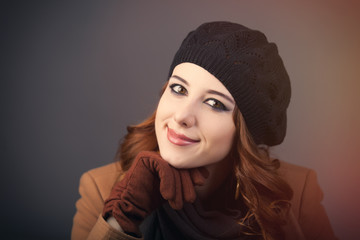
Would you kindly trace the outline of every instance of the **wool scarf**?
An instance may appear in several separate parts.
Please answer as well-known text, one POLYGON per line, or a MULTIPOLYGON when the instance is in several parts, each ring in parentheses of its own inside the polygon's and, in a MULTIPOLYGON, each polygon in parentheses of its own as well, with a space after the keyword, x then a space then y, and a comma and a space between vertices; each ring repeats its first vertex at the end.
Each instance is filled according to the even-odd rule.
POLYGON ((240 225, 237 221, 243 214, 239 209, 227 209, 206 211, 201 204, 199 200, 192 204, 186 202, 182 210, 177 211, 171 208, 169 204, 165 204, 155 211, 147 218, 140 227, 145 240, 184 240, 188 239, 205 240, 254 240, 263 239, 258 235, 247 235, 243 233, 250 230, 245 225, 240 225))

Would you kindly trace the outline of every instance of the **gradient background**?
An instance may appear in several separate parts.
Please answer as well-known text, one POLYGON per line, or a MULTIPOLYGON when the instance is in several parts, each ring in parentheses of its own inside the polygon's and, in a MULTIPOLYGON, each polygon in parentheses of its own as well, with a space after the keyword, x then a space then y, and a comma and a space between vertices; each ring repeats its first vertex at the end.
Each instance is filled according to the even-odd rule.
POLYGON ((41 1, 1 1, 0 8, 1 150, 1 235, 11 239, 69 239, 76 202, 79 196, 77 190, 81 174, 90 169, 112 162, 118 142, 125 133, 127 125, 137 123, 146 117, 155 109, 160 88, 166 79, 170 62, 180 43, 187 33, 205 21, 220 20, 234 21, 264 32, 270 41, 276 42, 291 79, 293 92, 288 115, 288 134, 283 144, 273 149, 274 155, 287 161, 315 169, 325 195, 324 203, 335 232, 340 239, 356 239, 360 234, 360 160, 360 107, 360 81, 360 5, 358 1, 345 0, 297 1, 151 1, 131 1, 41 1))

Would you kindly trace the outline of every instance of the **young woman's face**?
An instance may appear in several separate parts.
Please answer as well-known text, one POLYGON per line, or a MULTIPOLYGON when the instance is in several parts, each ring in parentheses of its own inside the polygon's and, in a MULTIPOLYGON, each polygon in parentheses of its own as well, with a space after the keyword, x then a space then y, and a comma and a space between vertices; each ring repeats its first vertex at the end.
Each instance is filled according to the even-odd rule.
POLYGON ((218 162, 225 158, 230 151, 235 133, 235 126, 233 120, 233 112, 235 105, 234 99, 228 91, 219 80, 200 66, 190 63, 183 63, 176 66, 170 79, 168 85, 159 102, 155 120, 155 130, 161 156, 173 166, 179 168, 191 168, 213 164, 218 162))

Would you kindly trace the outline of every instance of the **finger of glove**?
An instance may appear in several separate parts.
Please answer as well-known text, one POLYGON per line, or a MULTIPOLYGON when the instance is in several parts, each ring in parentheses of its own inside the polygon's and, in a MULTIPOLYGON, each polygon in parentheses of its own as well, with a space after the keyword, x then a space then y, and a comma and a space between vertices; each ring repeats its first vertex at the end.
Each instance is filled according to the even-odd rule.
POLYGON ((130 168, 126 173, 124 177, 119 183, 118 187, 138 189, 142 188, 146 190, 150 190, 155 177, 153 172, 155 171, 149 167, 149 161, 151 161, 150 158, 146 157, 142 157, 140 158, 136 158, 132 164, 130 168))
POLYGON ((137 155, 137 158, 140 158, 141 160, 148 169, 150 171, 154 174, 153 175, 158 177, 160 182, 160 193, 164 199, 168 200, 174 198, 175 194, 175 190, 173 186, 175 185, 174 180, 173 173, 172 173, 170 165, 164 160, 161 157, 158 153, 146 151, 143 151, 137 155))
POLYGON ((137 179, 141 178, 140 179, 145 182, 150 182, 150 178, 152 177, 152 173, 144 166, 141 160, 142 159, 136 158, 133 162, 129 169, 124 174, 120 180, 120 181, 116 183, 113 187, 111 192, 110 197, 113 197, 122 198, 123 193, 132 188, 137 188, 136 184, 138 183, 137 179))
POLYGON ((159 171, 156 169, 158 164, 162 163, 162 164, 166 163, 166 161, 162 159, 160 155, 158 153, 149 151, 141 151, 136 157, 132 166, 130 167, 133 167, 134 163, 138 161, 142 161, 144 165, 147 169, 153 173, 157 173, 159 171))
POLYGON ((201 186, 205 184, 206 177, 207 179, 209 175, 209 171, 204 167, 200 167, 198 168, 190 169, 190 174, 192 181, 194 185, 197 185, 201 186))
POLYGON ((188 202, 192 203, 195 201, 196 197, 196 193, 194 187, 194 185, 190 176, 190 174, 189 170, 185 169, 181 169, 183 170, 179 170, 180 174, 182 187, 183 197, 186 202, 188 202))
POLYGON ((168 163, 163 160, 161 161, 157 161, 155 165, 155 170, 158 175, 160 182, 160 192, 163 198, 167 200, 174 199, 176 195, 176 180, 173 173, 172 168, 168 163))
POLYGON ((172 168, 172 170, 174 178, 174 183, 175 183, 173 187, 174 187, 175 193, 174 197, 171 199, 169 199, 169 203, 172 208, 176 210, 178 210, 182 209, 183 205, 183 196, 181 180, 180 173, 178 169, 172 168))

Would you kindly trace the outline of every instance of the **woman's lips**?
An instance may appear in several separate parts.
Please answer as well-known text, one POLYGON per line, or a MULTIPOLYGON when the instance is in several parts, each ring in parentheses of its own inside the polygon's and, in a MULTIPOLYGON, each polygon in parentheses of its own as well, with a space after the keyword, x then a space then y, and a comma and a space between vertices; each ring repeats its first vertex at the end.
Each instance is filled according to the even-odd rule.
POLYGON ((176 133, 175 131, 168 127, 167 128, 167 137, 170 142, 176 145, 181 146, 185 146, 193 144, 198 142, 201 140, 196 140, 186 137, 185 135, 176 133))

